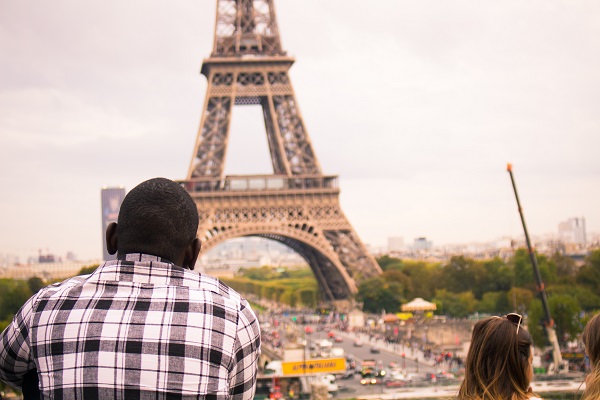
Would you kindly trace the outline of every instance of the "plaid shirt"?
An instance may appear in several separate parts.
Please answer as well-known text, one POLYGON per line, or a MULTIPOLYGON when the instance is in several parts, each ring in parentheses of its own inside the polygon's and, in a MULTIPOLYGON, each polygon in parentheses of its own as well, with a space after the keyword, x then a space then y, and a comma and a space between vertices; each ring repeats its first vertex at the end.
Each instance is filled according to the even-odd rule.
POLYGON ((0 337, 0 379, 20 388, 26 371, 37 368, 43 398, 86 399, 252 399, 255 391, 260 342, 260 332, 257 319, 246 301, 236 292, 216 279, 189 271, 154 256, 137 254, 127 255, 126 260, 108 261, 90 275, 78 276, 44 288, 27 301, 0 337))

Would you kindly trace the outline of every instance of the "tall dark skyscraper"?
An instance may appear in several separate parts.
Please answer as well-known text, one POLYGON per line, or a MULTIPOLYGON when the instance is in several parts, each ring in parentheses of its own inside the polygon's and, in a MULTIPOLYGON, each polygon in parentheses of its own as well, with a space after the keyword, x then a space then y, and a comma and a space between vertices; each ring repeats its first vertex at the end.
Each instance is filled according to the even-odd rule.
POLYGON ((117 187, 113 188, 104 188, 101 190, 102 228, 102 237, 103 249, 102 247, 103 255, 103 260, 106 261, 111 260, 116 258, 116 254, 112 255, 108 254, 106 247, 106 236, 105 234, 107 226, 112 222, 117 222, 120 207, 126 193, 124 187, 117 187))

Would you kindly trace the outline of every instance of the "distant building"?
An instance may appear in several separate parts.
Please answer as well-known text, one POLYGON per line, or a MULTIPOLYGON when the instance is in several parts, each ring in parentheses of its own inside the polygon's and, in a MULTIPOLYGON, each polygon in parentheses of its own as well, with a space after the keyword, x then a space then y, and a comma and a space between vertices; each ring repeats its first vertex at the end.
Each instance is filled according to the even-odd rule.
POLYGON ((20 279, 25 280, 37 276, 48 282, 57 281, 62 280, 77 275, 81 269, 98 263, 98 261, 58 261, 50 262, 47 258, 42 262, 38 262, 0 267, 0 278, 20 279))
POLYGON ((433 245, 432 241, 428 241, 426 237, 419 237, 414 240, 414 249, 415 251, 422 250, 428 250, 432 249, 433 245))
POLYGON ((581 218, 576 217, 560 223, 558 227, 560 239, 566 243, 579 244, 583 245, 587 243, 586 232, 585 218, 581 217, 581 218))
POLYGON ((103 260, 106 261, 115 259, 117 255, 109 255, 106 248, 106 237, 105 233, 108 225, 113 222, 117 222, 121 204, 125 196, 125 189, 122 187, 116 187, 112 188, 103 188, 101 191, 101 200, 102 234, 103 252, 103 260))
POLYGON ((403 237, 389 237, 388 240, 388 252, 400 252, 404 250, 405 250, 405 246, 403 237))
POLYGON ((41 263, 54 263, 57 261, 55 256, 54 255, 54 254, 47 253, 49 254, 42 254, 40 250, 40 253, 38 257, 38 262, 41 263))

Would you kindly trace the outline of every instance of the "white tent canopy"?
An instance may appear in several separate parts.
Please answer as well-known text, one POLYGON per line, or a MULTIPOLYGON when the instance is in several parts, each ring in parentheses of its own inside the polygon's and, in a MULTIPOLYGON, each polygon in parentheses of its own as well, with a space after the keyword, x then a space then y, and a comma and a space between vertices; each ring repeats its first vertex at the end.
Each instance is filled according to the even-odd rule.
POLYGON ((433 311, 437 309, 436 304, 427 301, 421 298, 416 298, 411 301, 401 306, 403 312, 426 311, 433 311))

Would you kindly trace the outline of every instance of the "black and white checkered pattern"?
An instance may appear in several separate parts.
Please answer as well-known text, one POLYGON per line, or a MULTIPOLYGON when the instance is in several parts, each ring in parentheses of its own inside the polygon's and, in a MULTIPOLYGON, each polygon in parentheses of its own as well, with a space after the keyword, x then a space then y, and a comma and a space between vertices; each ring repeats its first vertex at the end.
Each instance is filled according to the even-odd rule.
POLYGON ((148 255, 127 255, 126 260, 106 262, 90 275, 75 277, 41 290, 26 303, 0 337, 0 378, 13 386, 21 386, 24 373, 37 367, 43 397, 65 399, 252 399, 255 391, 257 367, 260 350, 260 332, 257 318, 246 301, 236 292, 216 279, 197 274, 148 255))

